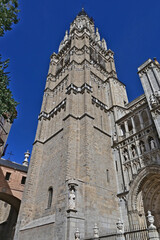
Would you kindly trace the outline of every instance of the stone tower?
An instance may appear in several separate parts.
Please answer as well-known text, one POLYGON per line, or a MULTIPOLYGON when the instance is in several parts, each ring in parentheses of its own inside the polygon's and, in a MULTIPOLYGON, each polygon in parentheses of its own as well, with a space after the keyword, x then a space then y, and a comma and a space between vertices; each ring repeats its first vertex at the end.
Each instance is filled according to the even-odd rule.
POLYGON ((117 77, 113 56, 114 54, 111 50, 107 50, 107 45, 105 40, 100 38, 98 28, 95 29, 93 19, 89 17, 83 9, 70 25, 70 32, 66 31, 64 38, 60 44, 58 54, 52 53, 43 99, 41 111, 39 115, 38 127, 34 143, 28 175, 24 194, 16 229, 15 240, 28 240, 32 239, 37 240, 43 239, 52 240, 71 240, 75 239, 74 233, 78 227, 82 238, 93 237, 93 228, 96 222, 100 227, 100 233, 104 234, 115 228, 115 224, 120 215, 119 207, 116 195, 119 190, 117 188, 116 161, 114 160, 111 145, 117 136, 115 123, 117 108, 124 108, 128 102, 124 84, 119 81, 117 77))

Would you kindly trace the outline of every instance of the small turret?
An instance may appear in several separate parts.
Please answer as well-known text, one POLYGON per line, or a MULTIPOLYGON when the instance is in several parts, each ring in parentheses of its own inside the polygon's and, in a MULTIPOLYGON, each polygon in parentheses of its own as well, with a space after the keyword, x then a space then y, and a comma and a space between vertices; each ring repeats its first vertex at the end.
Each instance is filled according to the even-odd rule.
POLYGON ((30 154, 28 150, 26 150, 28 151, 24 153, 25 158, 22 165, 28 167, 29 163, 28 159, 29 159, 30 154))

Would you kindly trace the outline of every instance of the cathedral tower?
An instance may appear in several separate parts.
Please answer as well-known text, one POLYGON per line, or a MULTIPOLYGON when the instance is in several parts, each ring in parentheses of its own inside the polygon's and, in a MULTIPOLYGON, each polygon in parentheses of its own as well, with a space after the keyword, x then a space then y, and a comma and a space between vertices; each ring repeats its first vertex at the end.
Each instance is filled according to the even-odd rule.
POLYGON ((26 185, 16 229, 15 240, 28 240, 32 239, 37 240, 43 239, 52 240, 71 240, 75 239, 74 234, 78 227, 82 238, 88 238, 93 236, 93 228, 95 223, 101 226, 100 233, 104 234, 115 228, 115 223, 120 216, 117 198, 117 180, 114 160, 112 154, 112 150, 111 146, 113 141, 112 135, 117 131, 114 123, 116 117, 115 110, 119 107, 123 108, 128 102, 125 87, 117 78, 113 55, 115 54, 111 50, 107 50, 107 45, 105 40, 100 38, 98 28, 95 29, 93 19, 89 17, 83 8, 70 26, 69 34, 67 30, 64 37, 60 45, 58 53, 52 53, 43 99, 41 111, 39 115, 38 127, 34 143, 26 185))

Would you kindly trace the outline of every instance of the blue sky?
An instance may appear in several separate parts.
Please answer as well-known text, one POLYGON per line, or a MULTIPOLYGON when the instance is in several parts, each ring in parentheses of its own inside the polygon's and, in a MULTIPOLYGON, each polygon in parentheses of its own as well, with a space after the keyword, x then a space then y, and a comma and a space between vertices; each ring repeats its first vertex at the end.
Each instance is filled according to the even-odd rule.
POLYGON ((3 38, 0 38, 0 49, 3 59, 10 58, 9 68, 11 81, 10 85, 14 98, 20 103, 18 107, 18 116, 11 128, 7 143, 9 144, 5 158, 9 157, 8 153, 12 150, 13 154, 10 160, 22 163, 24 157, 24 153, 27 149, 31 152, 37 126, 37 118, 40 110, 45 83, 48 70, 50 56, 53 52, 57 52, 59 44, 63 37, 66 29, 69 29, 70 24, 83 6, 90 17, 94 17, 95 24, 99 29, 100 35, 106 39, 108 47, 115 52, 115 60, 119 80, 126 84, 128 95, 130 101, 143 93, 143 91, 137 73, 137 68, 145 61, 149 58, 157 57, 160 61, 160 49, 159 45, 160 39, 160 0, 151 1, 147 0, 109 0, 46 0, 30 0, 24 1, 20 0, 19 5, 20 11, 19 16, 20 20, 18 24, 14 26, 12 31, 7 32, 3 38))

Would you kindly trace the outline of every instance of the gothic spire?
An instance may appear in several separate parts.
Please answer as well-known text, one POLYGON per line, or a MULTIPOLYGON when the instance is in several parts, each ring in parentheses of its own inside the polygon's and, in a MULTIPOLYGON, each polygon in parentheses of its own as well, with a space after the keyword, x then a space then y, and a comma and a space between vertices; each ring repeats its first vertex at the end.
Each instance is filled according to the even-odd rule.
POLYGON ((91 22, 92 21, 93 23, 93 18, 88 16, 88 15, 85 11, 83 7, 82 9, 77 16, 85 16, 89 18, 91 22))

